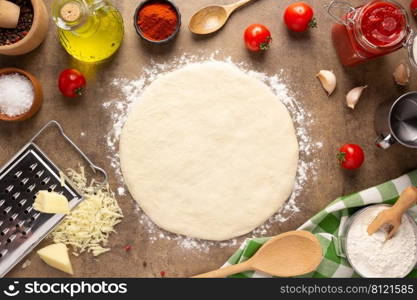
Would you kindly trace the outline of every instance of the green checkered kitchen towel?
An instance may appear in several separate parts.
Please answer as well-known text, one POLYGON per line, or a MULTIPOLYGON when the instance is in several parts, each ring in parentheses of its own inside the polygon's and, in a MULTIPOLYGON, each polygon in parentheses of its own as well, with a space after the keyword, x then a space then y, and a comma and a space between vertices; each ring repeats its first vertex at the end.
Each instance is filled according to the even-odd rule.
MULTIPOLYGON (((417 186, 417 169, 398 178, 370 188, 354 194, 338 198, 297 229, 309 231, 316 235, 320 242, 322 247, 324 256, 322 261, 316 271, 302 276, 303 277, 323 278, 338 277, 346 278, 353 277, 359 277, 350 266, 346 259, 340 256, 341 252, 339 236, 343 231, 344 224, 349 216, 362 207, 369 204, 383 203, 392 204, 397 200, 400 193, 407 187, 411 185, 417 186)), ((252 256, 269 238, 256 238, 246 239, 242 245, 226 263, 224 266, 239 263, 246 260, 252 256)), ((270 277, 269 275, 259 272, 250 271, 234 275, 233 277, 251 278, 258 277, 270 277)), ((412 217, 417 221, 417 206, 415 206, 408 211, 412 217)), ((417 269, 415 269, 406 277, 417 277, 417 269)))

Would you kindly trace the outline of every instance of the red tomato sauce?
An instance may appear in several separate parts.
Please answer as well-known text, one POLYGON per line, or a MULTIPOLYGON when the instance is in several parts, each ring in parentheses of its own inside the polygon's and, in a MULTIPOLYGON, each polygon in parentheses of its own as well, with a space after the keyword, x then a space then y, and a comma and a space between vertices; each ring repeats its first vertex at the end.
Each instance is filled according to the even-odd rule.
POLYGON ((349 21, 347 26, 341 24, 335 23, 332 29, 332 40, 337 53, 342 64, 346 66, 353 66, 371 59, 388 54, 401 48, 402 44, 408 33, 406 16, 400 7, 388 1, 378 1, 376 0, 356 9, 359 13, 358 17, 354 12, 348 13, 344 18, 345 21, 349 21))
POLYGON ((383 47, 399 41, 403 38, 404 30, 407 22, 402 12, 398 7, 386 2, 380 2, 371 6, 364 11, 361 22, 361 29, 364 36, 369 42, 376 46, 383 47))

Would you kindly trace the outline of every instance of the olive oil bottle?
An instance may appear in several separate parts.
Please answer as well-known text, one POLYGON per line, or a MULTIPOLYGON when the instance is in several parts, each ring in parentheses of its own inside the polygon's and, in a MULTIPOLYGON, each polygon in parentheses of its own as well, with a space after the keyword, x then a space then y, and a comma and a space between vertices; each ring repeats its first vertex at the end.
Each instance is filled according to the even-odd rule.
POLYGON ((70 55, 83 62, 99 62, 107 59, 113 55, 118 49, 122 42, 124 34, 123 20, 118 10, 107 0, 55 0, 52 7, 52 13, 55 24, 58 26, 58 34, 61 44, 70 55))

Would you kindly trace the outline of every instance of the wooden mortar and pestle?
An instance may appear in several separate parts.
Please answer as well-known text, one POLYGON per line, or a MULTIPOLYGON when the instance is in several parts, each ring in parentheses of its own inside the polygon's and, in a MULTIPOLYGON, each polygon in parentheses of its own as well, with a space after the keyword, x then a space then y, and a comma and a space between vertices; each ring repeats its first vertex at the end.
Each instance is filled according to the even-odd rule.
MULTIPOLYGON (((49 17, 48 12, 43 0, 31 0, 34 15, 32 25, 28 33, 25 37, 13 44, 0 46, 0 54, 7 55, 20 55, 25 54, 33 50, 43 42, 47 35, 49 24, 49 17)), ((17 27, 20 11, 20 7, 9 1, 5 0, 0 0, 0 30, 3 28, 12 29, 17 27)))
POLYGON ((274 276, 283 277, 288 277, 297 276, 309 273, 315 270, 322 260, 322 251, 321 246, 317 238, 311 232, 300 230, 295 231, 290 231, 279 235, 271 239, 267 242, 256 252, 254 256, 244 262, 195 276, 193 278, 214 278, 225 277, 234 274, 250 270, 260 271, 274 276))
POLYGON ((401 194, 399 198, 393 206, 385 210, 381 211, 371 223, 367 229, 368 234, 371 235, 378 231, 382 226, 388 226, 389 231, 388 231, 386 239, 391 239, 394 235, 398 229, 401 224, 402 217, 407 210, 417 203, 417 187, 411 186, 405 189, 401 194))

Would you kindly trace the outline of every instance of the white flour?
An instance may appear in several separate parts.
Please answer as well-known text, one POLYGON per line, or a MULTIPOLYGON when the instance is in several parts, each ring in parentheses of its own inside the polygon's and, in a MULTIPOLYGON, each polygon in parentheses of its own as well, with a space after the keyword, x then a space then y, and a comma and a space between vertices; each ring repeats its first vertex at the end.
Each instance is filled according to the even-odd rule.
POLYGON ((350 227, 347 237, 347 251, 352 264, 359 273, 366 277, 374 277, 397 278, 406 276, 415 259, 417 249, 416 244, 416 236, 412 225, 406 216, 402 216, 402 223, 393 238, 385 242, 386 232, 381 230, 370 236, 367 232, 367 227, 382 210, 387 208, 383 206, 375 206, 366 210, 357 217, 350 227))
MULTIPOLYGON (((252 231, 251 236, 262 236, 273 234, 268 231, 274 223, 286 221, 299 211, 296 201, 307 181, 312 182, 315 178, 317 160, 312 158, 317 151, 323 146, 322 142, 312 140, 309 134, 309 128, 314 122, 311 114, 305 111, 289 90, 285 82, 285 70, 279 70, 278 74, 270 76, 266 74, 249 70, 249 65, 242 63, 234 63, 229 57, 225 62, 236 65, 249 74, 266 83, 286 106, 293 118, 299 143, 300 157, 294 191, 282 208, 263 225, 252 231)), ((108 158, 120 185, 117 189, 119 195, 125 195, 126 191, 120 167, 118 147, 121 132, 131 107, 140 97, 144 89, 148 85, 160 75, 178 68, 192 62, 217 61, 216 56, 220 53, 216 52, 209 56, 198 55, 194 56, 184 55, 167 63, 163 64, 152 62, 151 67, 143 70, 143 75, 137 79, 115 78, 111 84, 120 91, 120 97, 104 103, 103 107, 110 115, 112 125, 106 138, 108 149, 108 158)), ((208 253, 211 247, 235 247, 238 243, 238 239, 222 242, 215 242, 196 239, 169 233, 159 228, 137 207, 140 222, 148 231, 150 241, 155 241, 159 239, 175 240, 182 247, 186 249, 197 249, 208 253)))

